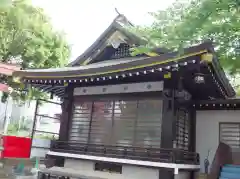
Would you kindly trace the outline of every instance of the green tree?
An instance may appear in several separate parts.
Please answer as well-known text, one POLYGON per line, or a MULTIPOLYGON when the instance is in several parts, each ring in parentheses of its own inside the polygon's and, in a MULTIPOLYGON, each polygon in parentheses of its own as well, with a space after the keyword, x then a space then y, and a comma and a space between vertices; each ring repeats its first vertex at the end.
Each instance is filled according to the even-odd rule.
POLYGON ((3 10, 3 9, 7 8, 12 5, 12 1, 10 0, 1 0, 0 3, 0 9, 3 10))
MULTIPOLYGON (((8 63, 15 63, 20 65, 22 69, 33 68, 43 68, 60 67, 64 66, 67 62, 70 53, 70 49, 62 32, 55 31, 52 26, 49 18, 45 15, 43 10, 40 8, 32 6, 31 2, 27 0, 18 0, 10 1, 12 3, 6 3, 9 0, 4 0, 5 4, 0 3, 1 10, 0 8, 0 61, 8 63)), ((14 89, 15 93, 13 93, 16 100, 17 99, 24 100, 28 99, 30 100, 35 98, 42 94, 38 91, 34 89, 31 89, 26 92, 21 92, 22 85, 15 82, 12 77, 7 77, 0 80, 5 82, 14 89)), ((7 96, 5 93, 5 98, 7 96)))
POLYGON ((139 26, 133 29, 134 32, 142 36, 142 35, 150 39, 151 45, 150 43, 146 46, 135 49, 135 53, 140 53, 144 51, 149 51, 154 46, 161 46, 176 50, 182 49, 184 47, 199 43, 205 40, 213 40, 221 63, 228 74, 232 75, 240 72, 240 0, 194 0, 186 2, 182 1, 177 1, 165 10, 161 10, 152 14, 155 19, 154 23, 150 26, 146 27, 139 26))

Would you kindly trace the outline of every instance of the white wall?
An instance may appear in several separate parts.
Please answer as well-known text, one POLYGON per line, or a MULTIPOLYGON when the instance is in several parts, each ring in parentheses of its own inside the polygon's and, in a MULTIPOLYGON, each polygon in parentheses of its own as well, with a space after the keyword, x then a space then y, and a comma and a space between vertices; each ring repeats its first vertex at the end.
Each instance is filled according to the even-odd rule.
POLYGON ((82 174, 88 176, 103 178, 112 179, 148 179, 146 178, 153 179, 159 179, 159 170, 157 169, 143 167, 131 166, 127 165, 123 165, 122 172, 122 174, 111 173, 107 172, 95 171, 94 168, 94 163, 93 161, 75 160, 70 159, 66 159, 65 162, 65 167, 77 170, 82 174))
MULTIPOLYGON (((94 170, 94 161, 86 160, 79 160, 67 159, 66 158, 64 167, 79 171, 79 175, 80 174, 87 176, 103 178, 110 179, 163 179, 165 178, 161 178, 161 174, 159 177, 159 169, 157 168, 144 167, 129 165, 123 165, 122 170, 122 174, 111 173, 107 172, 97 171, 94 170)), ((190 172, 180 171, 179 174, 175 175, 174 178, 177 179, 190 179, 190 172)))
POLYGON ((35 139, 37 138, 33 139, 32 144, 31 153, 31 157, 29 158, 36 157, 45 157, 50 148, 50 146, 51 140, 45 139, 35 139))
MULTIPOLYGON (((6 114, 6 120, 5 122, 8 123, 10 116, 11 118, 12 110, 12 106, 13 102, 11 98, 8 98, 8 101, 4 103, 3 104, 0 100, 0 132, 3 133, 4 133, 4 129, 5 131, 4 126, 5 128, 4 124, 5 117, 6 114)), ((0 99, 2 95, 2 92, 0 92, 0 99)))
POLYGON ((210 150, 209 160, 210 164, 211 164, 215 154, 217 148, 219 143, 219 122, 240 122, 240 111, 230 110, 221 111, 219 110, 212 110, 210 111, 197 111, 196 120, 196 150, 200 155, 201 172, 204 172, 204 160, 208 154, 208 150, 210 150))
MULTIPOLYGON (((22 105, 18 105, 11 97, 9 97, 7 102, 3 104, 0 100, 0 133, 7 132, 7 129, 8 125, 14 122, 18 122, 23 116, 27 122, 28 121, 29 126, 28 126, 31 130, 33 123, 34 115, 35 113, 36 101, 34 100, 30 102, 27 101, 26 103, 22 105), (5 114, 6 116, 5 126, 3 126, 3 124, 5 118, 5 114)), ((49 116, 54 117, 55 114, 61 114, 61 107, 62 106, 51 103, 44 103, 43 105, 39 107, 39 109, 38 113, 41 114, 49 116)), ((40 123, 38 120, 37 126, 37 130, 53 132, 59 133, 59 121, 56 122, 51 119, 47 118, 47 121, 45 117, 45 121, 42 118, 42 122, 49 122, 46 124, 38 124, 40 123)), ((54 101, 60 103, 59 99, 55 99, 51 101, 54 101)), ((21 136, 25 136, 29 134, 23 134, 22 133, 18 135, 21 136)), ((0 99, 2 95, 2 92, 0 92, 0 99)))
MULTIPOLYGON (((175 175, 174 179, 190 179, 190 172, 186 171, 181 171, 176 175, 175 175)), ((160 177, 160 179, 161 179, 161 178, 160 177)))

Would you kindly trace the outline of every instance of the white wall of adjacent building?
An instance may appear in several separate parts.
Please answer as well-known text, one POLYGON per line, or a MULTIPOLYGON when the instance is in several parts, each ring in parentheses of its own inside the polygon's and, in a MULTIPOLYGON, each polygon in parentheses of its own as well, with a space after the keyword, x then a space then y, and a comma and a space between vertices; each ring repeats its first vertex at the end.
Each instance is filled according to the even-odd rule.
MULTIPOLYGON (((9 97, 7 101, 8 102, 2 103, 0 100, 0 132, 3 132, 4 128, 3 124, 5 119, 6 119, 6 126, 10 124, 10 123, 21 122, 22 119, 29 121, 29 127, 31 127, 33 122, 36 105, 36 101, 34 100, 30 102, 27 102, 21 105, 20 105, 13 101, 11 97, 9 97)), ((42 122, 38 121, 37 126, 38 130, 45 130, 53 132, 58 132, 59 128, 59 121, 52 121, 48 119, 44 118, 44 120, 42 117, 42 122)), ((54 117, 55 114, 57 114, 61 113, 61 107, 54 104, 46 103, 44 103, 39 109, 39 114, 43 114, 44 115, 54 117)), ((0 91, 0 98, 2 94, 0 91)))
POLYGON ((204 172, 204 161, 208 154, 208 150, 210 150, 209 156, 209 160, 210 164, 212 163, 215 153, 219 144, 219 123, 222 122, 240 122, 240 111, 238 110, 213 110, 209 111, 197 111, 196 120, 196 150, 200 155, 201 172, 204 172))
MULTIPOLYGON (((4 133, 4 130, 6 135, 7 128, 10 124, 15 123, 19 123, 25 122, 22 120, 25 120, 28 125, 29 129, 29 131, 21 131, 17 133, 18 136, 25 137, 29 137, 31 133, 36 105, 36 101, 27 102, 24 104, 20 105, 15 102, 10 98, 8 98, 7 102, 4 103, 0 102, 0 133, 4 133), (4 119, 5 121, 5 130, 4 127, 4 119)), ((34 146, 32 149, 31 153, 31 157, 37 156, 40 157, 45 157, 46 153, 49 151, 50 144, 50 140, 46 139, 36 138, 34 138, 32 145, 34 146)), ((39 117, 36 125, 36 129, 42 131, 46 131, 51 132, 58 133, 60 126, 60 124, 58 120, 52 120, 48 118, 41 118, 39 117)), ((61 113, 61 107, 53 104, 48 104, 44 103, 39 109, 39 114, 54 117, 55 114, 57 114, 61 113)), ((0 98, 1 96, 2 95, 0 91, 0 98)))
POLYGON ((35 147, 32 147, 31 152, 30 158, 35 157, 40 157, 45 158, 46 155, 50 148, 50 146, 51 140, 45 139, 41 139, 35 138, 34 140, 33 138, 32 145, 33 146, 35 147))

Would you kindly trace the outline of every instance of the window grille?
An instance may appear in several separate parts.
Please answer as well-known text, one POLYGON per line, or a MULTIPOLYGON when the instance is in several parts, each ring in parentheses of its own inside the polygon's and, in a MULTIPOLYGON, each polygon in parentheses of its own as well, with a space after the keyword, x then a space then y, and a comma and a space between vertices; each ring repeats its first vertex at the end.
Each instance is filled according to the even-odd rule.
POLYGON ((76 141, 80 142, 85 143, 88 141, 89 128, 91 119, 92 103, 93 102, 89 102, 79 103, 78 102, 74 104, 73 114, 72 123, 70 130, 70 135, 69 137, 71 141, 76 141))
POLYGON ((232 149, 239 149, 240 147, 240 123, 220 123, 219 126, 219 137, 220 141, 225 143, 229 145, 232 149))
POLYGON ((162 106, 162 102, 161 99, 146 99, 142 100, 113 100, 109 101, 105 100, 101 101, 75 102, 74 107, 72 124, 69 136, 69 140, 81 143, 121 146, 157 147, 160 148, 161 136, 162 106))
POLYGON ((178 109, 177 111, 176 128, 176 137, 174 143, 173 142, 174 148, 176 148, 185 150, 189 150, 189 143, 190 127, 190 123, 189 112, 187 110, 183 109, 178 109))
POLYGON ((111 57, 111 59, 117 59, 127 57, 131 57, 130 46, 127 44, 121 44, 115 51, 115 52, 111 57))

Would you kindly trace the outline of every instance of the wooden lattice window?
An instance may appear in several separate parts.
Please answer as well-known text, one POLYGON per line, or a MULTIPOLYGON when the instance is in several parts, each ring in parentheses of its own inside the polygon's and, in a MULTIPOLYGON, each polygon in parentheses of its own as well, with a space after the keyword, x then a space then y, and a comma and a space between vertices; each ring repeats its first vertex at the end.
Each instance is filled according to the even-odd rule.
POLYGON ((239 149, 240 147, 240 123, 219 123, 219 139, 220 141, 225 143, 229 145, 232 149, 239 149))
POLYGON ((161 136, 162 106, 162 99, 144 99, 142 100, 106 100, 83 102, 75 102, 74 107, 72 123, 69 136, 69 141, 76 141, 80 143, 122 146, 154 147, 160 148, 161 136))
POLYGON ((176 117, 176 129, 175 127, 176 133, 176 137, 174 141, 174 148, 182 149, 185 150, 189 150, 190 132, 190 123, 189 112, 185 109, 181 108, 177 110, 176 117))
POLYGON ((69 137, 71 141, 76 141, 84 143, 88 142, 89 128, 91 119, 92 107, 92 102, 87 102, 79 103, 81 102, 76 102, 74 105, 73 113, 72 124, 70 130, 69 137))
POLYGON ((126 57, 130 57, 131 56, 130 52, 131 54, 130 50, 130 46, 127 44, 122 44, 116 49, 115 53, 111 56, 111 59, 117 59, 126 57))

